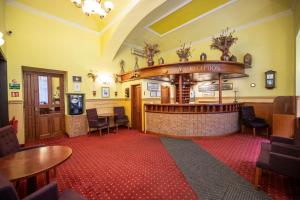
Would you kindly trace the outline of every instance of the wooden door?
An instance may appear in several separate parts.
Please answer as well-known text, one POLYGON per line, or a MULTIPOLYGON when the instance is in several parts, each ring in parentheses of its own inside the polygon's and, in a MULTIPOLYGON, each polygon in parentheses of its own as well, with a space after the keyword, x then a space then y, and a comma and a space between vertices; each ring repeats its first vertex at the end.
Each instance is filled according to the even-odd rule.
POLYGON ((131 91, 132 95, 131 102, 132 111, 131 114, 132 124, 132 128, 137 130, 142 131, 142 101, 141 94, 142 90, 141 89, 141 85, 135 85, 131 86, 131 91))
POLYGON ((170 87, 168 86, 161 86, 161 103, 164 104, 169 104, 170 102, 170 87))
POLYGON ((65 124, 64 115, 65 111, 64 104, 64 76, 60 74, 49 73, 29 71, 24 71, 24 99, 25 121, 26 141, 38 139, 48 138, 65 134, 65 124))
POLYGON ((1 92, 0 99, 0 127, 6 126, 7 125, 9 120, 8 117, 8 102, 7 77, 7 63, 5 58, 0 48, 0 94, 1 92))

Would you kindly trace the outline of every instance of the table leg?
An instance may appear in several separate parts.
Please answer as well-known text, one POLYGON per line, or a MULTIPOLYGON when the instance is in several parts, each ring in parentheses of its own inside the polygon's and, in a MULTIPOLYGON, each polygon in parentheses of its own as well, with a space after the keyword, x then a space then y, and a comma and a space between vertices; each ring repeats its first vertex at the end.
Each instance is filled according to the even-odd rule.
POLYGON ((36 191, 37 189, 37 177, 35 176, 29 178, 28 177, 26 182, 27 188, 27 195, 28 195, 36 191))

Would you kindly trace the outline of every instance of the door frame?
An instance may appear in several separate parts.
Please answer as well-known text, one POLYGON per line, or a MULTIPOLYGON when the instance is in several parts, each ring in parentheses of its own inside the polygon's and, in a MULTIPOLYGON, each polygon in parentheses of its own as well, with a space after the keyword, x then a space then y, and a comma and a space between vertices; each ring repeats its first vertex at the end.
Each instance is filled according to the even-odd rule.
MULTIPOLYGON (((66 78, 67 72, 65 71, 56 70, 40 68, 24 66, 22 66, 22 73, 23 95, 23 100, 24 100, 23 104, 23 108, 25 108, 25 78, 24 74, 30 72, 38 74, 43 74, 47 75, 51 74, 59 76, 61 76, 63 80, 63 113, 62 113, 65 117, 65 99, 64 95, 66 94, 66 78)), ((26 118, 25 109, 24 112, 24 121, 25 139, 25 143, 26 141, 30 141, 28 138, 28 134, 26 130, 27 130, 26 123, 26 118)), ((33 137, 35 137, 34 140, 37 140, 36 135, 33 137)), ((36 129, 37 127, 37 122, 35 126, 36 129)))
POLYGON ((1 77, 0 84, 0 91, 3 91, 1 92, 0 101, 0 114, 1 112, 0 119, 0 127, 4 126, 9 124, 9 120, 8 101, 8 91, 7 72, 7 60, 1 48, 0 49, 0 69, 1 75, 3 72, 3 77, 1 77))
POLYGON ((131 126, 133 123, 132 124, 133 120, 133 108, 134 110, 133 101, 133 95, 134 97, 133 93, 134 89, 136 86, 140 86, 141 90, 140 96, 141 104, 139 108, 140 112, 140 116, 141 122, 140 124, 141 130, 138 130, 142 132, 143 130, 142 131, 143 127, 143 115, 142 111, 143 113, 142 96, 142 84, 140 83, 137 84, 135 84, 131 85, 131 126))

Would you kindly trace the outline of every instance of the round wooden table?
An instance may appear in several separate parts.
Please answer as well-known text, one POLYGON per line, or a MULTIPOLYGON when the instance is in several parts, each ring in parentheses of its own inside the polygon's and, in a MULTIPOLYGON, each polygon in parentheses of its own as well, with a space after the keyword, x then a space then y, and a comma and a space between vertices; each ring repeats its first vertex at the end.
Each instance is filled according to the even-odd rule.
POLYGON ((49 170, 54 168, 61 164, 69 158, 72 154, 72 150, 70 147, 62 146, 44 146, 46 147, 41 147, 28 150, 22 151, 0 158, 0 173, 11 181, 18 181, 22 179, 27 179, 29 183, 26 184, 30 186, 31 190, 36 190, 36 175, 42 173, 46 172, 46 178, 49 183, 49 170))

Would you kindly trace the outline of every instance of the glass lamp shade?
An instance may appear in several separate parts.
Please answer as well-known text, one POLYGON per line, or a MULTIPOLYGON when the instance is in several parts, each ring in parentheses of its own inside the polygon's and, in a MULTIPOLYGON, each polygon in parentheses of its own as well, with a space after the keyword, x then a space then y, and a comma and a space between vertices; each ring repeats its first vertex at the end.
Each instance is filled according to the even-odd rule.
POLYGON ((2 46, 5 42, 1 37, 0 40, 0 46, 2 46))
POLYGON ((78 7, 80 7, 82 2, 80 1, 82 0, 71 0, 72 3, 78 7))
POLYGON ((90 14, 94 14, 98 13, 101 8, 101 5, 95 0, 85 0, 82 7, 83 12, 88 15, 90 14))
POLYGON ((114 4, 113 3, 109 1, 105 1, 104 4, 104 8, 108 11, 112 11, 110 10, 114 9, 114 4))
POLYGON ((104 18, 107 14, 107 12, 102 8, 101 8, 96 12, 99 14, 100 18, 104 18))

